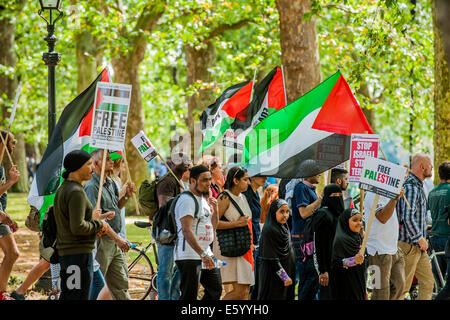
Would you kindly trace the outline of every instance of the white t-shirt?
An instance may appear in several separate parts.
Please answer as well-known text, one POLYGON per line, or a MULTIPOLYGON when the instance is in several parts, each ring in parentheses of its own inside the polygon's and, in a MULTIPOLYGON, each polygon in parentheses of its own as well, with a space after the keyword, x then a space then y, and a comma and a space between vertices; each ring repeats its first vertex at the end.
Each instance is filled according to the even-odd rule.
MULTIPOLYGON (((181 227, 181 223, 180 219, 188 215, 195 217, 195 205, 194 200, 190 195, 182 194, 175 205, 175 217, 177 226, 178 234, 175 250, 175 260, 201 260, 199 254, 192 249, 187 241, 184 241, 184 236, 181 227)), ((210 255, 213 255, 209 245, 213 242, 214 236, 214 232, 211 219, 212 217, 210 207, 206 199, 202 197, 195 196, 195 197, 199 206, 198 218, 194 219, 192 227, 198 243, 200 247, 210 255)))
MULTIPOLYGON (((395 208, 393 214, 385 224, 383 224, 374 216, 367 243, 367 251, 369 255, 382 254, 389 254, 393 255, 397 252, 398 248, 397 244, 399 232, 399 224, 396 210, 395 208)), ((367 227, 371 211, 375 196, 375 194, 371 192, 366 192, 364 200, 364 219, 367 227)), ((390 199, 380 195, 375 214, 386 206, 390 199)))

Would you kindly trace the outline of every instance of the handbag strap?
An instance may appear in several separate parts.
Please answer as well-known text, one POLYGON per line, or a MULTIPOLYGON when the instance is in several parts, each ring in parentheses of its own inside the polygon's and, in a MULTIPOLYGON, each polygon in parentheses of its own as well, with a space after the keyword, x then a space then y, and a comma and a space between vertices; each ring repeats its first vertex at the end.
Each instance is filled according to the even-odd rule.
POLYGON ((222 192, 225 193, 228 195, 228 196, 230 200, 233 205, 238 211, 241 216, 245 216, 245 215, 239 206, 236 202, 227 191, 222 192))

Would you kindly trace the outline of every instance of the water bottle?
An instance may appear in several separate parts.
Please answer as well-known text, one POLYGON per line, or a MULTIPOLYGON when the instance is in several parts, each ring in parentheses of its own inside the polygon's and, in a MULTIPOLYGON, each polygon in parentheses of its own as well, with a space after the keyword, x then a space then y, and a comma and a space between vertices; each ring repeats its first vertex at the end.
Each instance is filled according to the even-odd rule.
POLYGON ((137 245, 138 244, 132 243, 129 241, 128 240, 128 244, 131 250, 131 248, 135 248, 137 245))
MULTIPOLYGON (((221 267, 226 265, 227 263, 225 261, 219 260, 215 258, 213 258, 215 264, 215 268, 221 268, 221 267)), ((206 269, 205 265, 204 264, 202 260, 202 269, 206 269)))

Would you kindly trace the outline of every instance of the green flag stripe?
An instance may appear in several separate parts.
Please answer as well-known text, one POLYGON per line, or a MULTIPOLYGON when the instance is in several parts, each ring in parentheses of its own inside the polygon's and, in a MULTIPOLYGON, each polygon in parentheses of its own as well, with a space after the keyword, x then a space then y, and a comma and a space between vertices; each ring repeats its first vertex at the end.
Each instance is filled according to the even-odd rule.
POLYGON ((128 106, 126 105, 121 105, 110 103, 102 103, 98 106, 97 110, 103 110, 117 112, 127 113, 128 111, 128 106))
POLYGON ((220 123, 220 125, 216 126, 212 129, 206 131, 205 136, 202 142, 199 152, 202 152, 207 148, 214 144, 225 132, 230 126, 234 119, 230 117, 228 117, 223 119, 220 123))
POLYGON ((273 140, 276 143, 280 143, 287 139, 303 120, 306 116, 316 109, 321 108, 342 73, 338 71, 318 86, 288 105, 269 116, 259 123, 247 136, 245 140, 244 155, 243 159, 245 163, 252 157, 271 148, 273 140), (260 130, 266 130, 265 140, 260 130))

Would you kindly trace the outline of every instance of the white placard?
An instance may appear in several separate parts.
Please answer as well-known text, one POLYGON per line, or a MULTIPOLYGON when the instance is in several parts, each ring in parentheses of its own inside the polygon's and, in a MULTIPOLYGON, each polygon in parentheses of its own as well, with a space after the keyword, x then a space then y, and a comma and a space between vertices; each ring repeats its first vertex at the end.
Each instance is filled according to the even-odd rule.
POLYGON ((364 163, 363 169, 361 174, 359 188, 365 190, 393 199, 397 197, 400 194, 403 183, 406 177, 407 168, 396 164, 379 159, 370 157, 366 157, 364 163))
POLYGON ((94 106, 98 106, 93 113, 91 137, 91 147, 115 150, 123 150, 125 140, 129 107, 130 107, 131 93, 132 85, 104 82, 98 82, 97 85, 94 106))
POLYGON ((154 158, 155 158, 158 154, 156 150, 152 145, 150 141, 142 130, 136 135, 136 136, 131 139, 131 141, 145 161, 149 162, 154 158))

